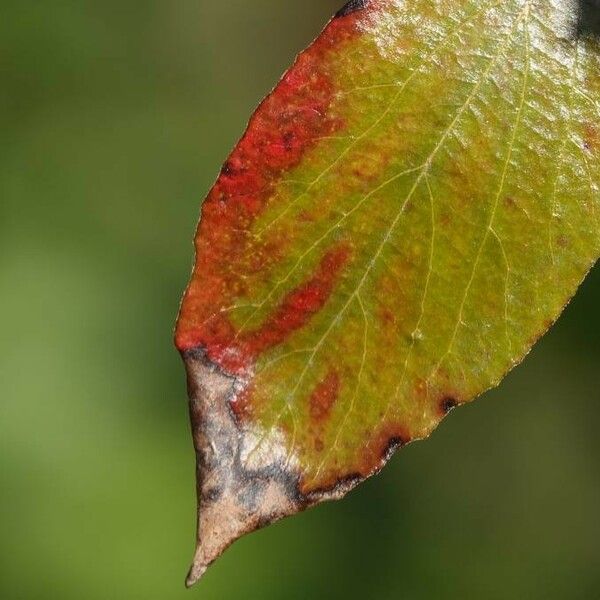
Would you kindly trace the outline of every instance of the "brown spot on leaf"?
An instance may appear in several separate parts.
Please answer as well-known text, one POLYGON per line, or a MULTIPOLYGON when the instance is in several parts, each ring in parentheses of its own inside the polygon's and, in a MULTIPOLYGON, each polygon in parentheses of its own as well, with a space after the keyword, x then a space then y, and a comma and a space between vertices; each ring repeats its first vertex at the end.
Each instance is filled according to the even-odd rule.
POLYGON ((407 444, 411 441, 411 437, 404 426, 396 423, 390 423, 380 427, 379 429, 371 433, 369 441, 360 451, 357 462, 358 466, 357 471, 365 478, 380 471, 396 449, 407 444))
POLYGON ((440 222, 443 227, 447 227, 452 223, 452 219, 450 213, 447 211, 442 211, 439 218, 440 222))
POLYGON ((400 437, 392 437, 389 441, 382 454, 382 459, 387 462, 397 450, 401 448, 406 445, 407 441, 400 437))
POLYGON ((591 151, 597 149, 600 139, 600 134, 598 129, 594 124, 587 123, 584 128, 584 148, 591 151))
POLYGON ((231 161, 227 160, 222 166, 221 170, 221 174, 226 177, 231 177, 235 175, 236 173, 236 169, 234 165, 231 161))
POLYGON ((396 318, 394 314, 390 309, 386 307, 382 307, 381 314, 381 319, 384 324, 389 326, 395 324, 396 318))
POLYGON ((350 0, 345 6, 336 13, 335 18, 339 18, 344 17, 358 10, 365 8, 369 4, 369 0, 350 0))
POLYGON ((450 396, 445 396, 440 402, 439 406, 441 414, 445 416, 455 408, 458 406, 459 402, 455 398, 450 396))
POLYGON ((316 217, 309 212, 305 210, 302 210, 298 215, 298 220, 302 222, 314 222, 316 217))

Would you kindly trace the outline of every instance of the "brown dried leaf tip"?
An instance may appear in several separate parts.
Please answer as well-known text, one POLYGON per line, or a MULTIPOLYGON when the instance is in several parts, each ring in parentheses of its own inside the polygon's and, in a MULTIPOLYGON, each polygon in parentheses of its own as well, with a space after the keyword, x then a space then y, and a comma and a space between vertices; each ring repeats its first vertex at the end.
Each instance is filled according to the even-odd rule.
POLYGON ((197 486, 198 504, 197 549, 185 584, 190 587, 200 579, 208 567, 236 540, 243 535, 304 509, 307 504, 298 493, 298 477, 289 473, 289 465, 285 465, 285 454, 272 446, 263 452, 250 454, 256 443, 256 435, 239 424, 231 410, 230 402, 239 384, 235 378, 227 375, 207 360, 200 349, 183 353, 187 374, 192 431, 197 460, 197 486))

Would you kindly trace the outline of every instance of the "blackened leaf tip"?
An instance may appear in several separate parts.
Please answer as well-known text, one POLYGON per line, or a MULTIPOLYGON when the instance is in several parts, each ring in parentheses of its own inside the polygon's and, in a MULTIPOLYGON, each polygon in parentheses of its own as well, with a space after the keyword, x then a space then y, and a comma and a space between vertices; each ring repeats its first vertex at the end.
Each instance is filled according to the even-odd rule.
POLYGON ((358 10, 365 8, 368 4, 370 0, 350 0, 347 4, 336 13, 335 17, 337 18, 346 16, 358 10))

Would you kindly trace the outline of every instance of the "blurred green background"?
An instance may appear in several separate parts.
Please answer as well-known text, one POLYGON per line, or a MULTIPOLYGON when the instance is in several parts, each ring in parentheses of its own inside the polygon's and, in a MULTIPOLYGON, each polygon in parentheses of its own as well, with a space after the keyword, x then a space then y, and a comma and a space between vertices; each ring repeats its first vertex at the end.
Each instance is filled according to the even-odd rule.
POLYGON ((322 506, 238 541, 191 592, 182 587, 194 543, 194 459, 189 432, 183 368, 171 342, 174 319, 191 266, 193 234, 200 202, 257 103, 342 0, 178 0, 2 1, 0 25, 0 578, 0 599, 304 599, 308 598, 593 600, 600 597, 600 343, 600 271, 594 271, 558 325, 501 387, 476 403, 453 414, 427 443, 414 444, 397 455, 381 476, 367 482, 342 502, 322 506))

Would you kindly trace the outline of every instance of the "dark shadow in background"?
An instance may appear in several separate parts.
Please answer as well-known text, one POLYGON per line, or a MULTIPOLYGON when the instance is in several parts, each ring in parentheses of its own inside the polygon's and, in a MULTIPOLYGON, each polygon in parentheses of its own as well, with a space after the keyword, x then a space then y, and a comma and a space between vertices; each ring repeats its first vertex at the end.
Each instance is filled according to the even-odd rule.
POLYGON ((578 36, 581 37, 591 36, 600 40, 600 0, 579 0, 578 36))

